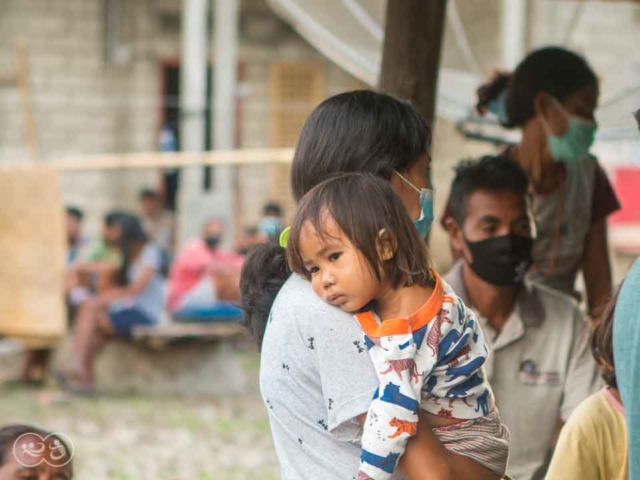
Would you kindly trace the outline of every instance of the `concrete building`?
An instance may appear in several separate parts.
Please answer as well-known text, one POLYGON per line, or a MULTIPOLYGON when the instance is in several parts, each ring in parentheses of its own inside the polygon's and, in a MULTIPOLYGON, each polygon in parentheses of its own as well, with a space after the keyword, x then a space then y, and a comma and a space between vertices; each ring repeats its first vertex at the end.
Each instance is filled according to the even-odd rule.
MULTIPOLYGON (((163 126, 177 123, 180 117, 180 75, 183 10, 188 0, 0 0, 0 75, 13 71, 16 45, 26 46, 30 92, 37 145, 42 163, 67 156, 157 151, 163 126)), ((300 127, 313 107, 330 95, 365 85, 327 59, 273 12, 266 0, 240 0, 235 132, 235 148, 294 147, 300 127)), ((605 92, 633 91, 640 62, 637 54, 639 6, 624 2, 585 2, 517 0, 528 4, 529 24, 523 39, 525 49, 549 43, 563 43, 586 54, 605 78, 605 92)), ((503 14, 507 0, 481 0, 470 2, 457 0, 457 12, 469 42, 469 51, 462 50, 455 29, 447 24, 443 61, 444 67, 469 70, 469 53, 473 54, 479 75, 488 75, 506 59, 501 35, 503 14)), ((156 170, 65 172, 63 182, 65 201, 87 210, 89 233, 97 233, 103 212, 114 207, 135 208, 138 189, 159 183, 160 172, 156 170)), ((249 225, 256 223, 262 203, 276 199, 291 207, 286 168, 243 166, 238 169, 242 195, 242 224, 249 225)), ((460 159, 496 150, 491 144, 462 140, 453 122, 439 119, 435 128, 433 166, 438 211, 445 205, 452 165, 460 159)), ((189 220, 183 225, 181 239, 196 232, 198 223, 207 216, 231 217, 230 196, 215 196, 229 186, 221 172, 205 172, 198 167, 199 173, 182 187, 195 196, 180 215, 189 220)), ((0 84, 0 163, 22 162, 28 157, 21 90, 0 84)), ((437 265, 445 267, 449 258, 443 231, 435 228, 431 250, 437 265)), ((609 121, 625 127, 631 107, 628 97, 622 97, 617 108, 608 107, 609 121)), ((209 73, 205 148, 214 147, 211 111, 214 74, 209 73)), ((207 54, 208 68, 215 70, 214 16, 209 12, 210 41, 207 54)), ((217 2, 202 0, 212 10, 217 2)), ((612 161, 603 157, 605 167, 612 161)), ((607 102, 617 100, 605 95, 607 102)))
MULTIPOLYGON (((0 10, 0 74, 14 70, 15 47, 20 44, 26 46, 29 81, 40 161, 44 162, 69 156, 154 151, 159 149, 159 137, 163 124, 178 119, 182 2, 172 0, 1 0, 0 10)), ((293 146, 303 121, 314 106, 328 96, 360 86, 359 82, 323 57, 271 11, 263 0, 242 0, 240 15, 236 148, 293 146)), ((101 171, 63 174, 63 186, 66 202, 80 206, 87 211, 89 232, 97 232, 103 212, 112 207, 135 208, 136 194, 140 187, 158 183, 159 171, 101 171)), ((0 87, 0 163, 23 162, 28 156, 23 125, 20 89, 5 85, 0 87)), ((269 167, 241 167, 245 224, 256 222, 262 204, 269 198, 282 200, 288 196, 288 186, 279 184, 285 176, 269 167)), ((215 59, 209 54, 209 67, 215 69, 215 59)), ((211 185, 215 188, 215 172, 211 172, 211 185)), ((207 148, 211 147, 211 135, 207 135, 207 148)), ((188 186, 206 190, 204 185, 188 186)), ((207 109, 208 127, 212 120, 207 109)))

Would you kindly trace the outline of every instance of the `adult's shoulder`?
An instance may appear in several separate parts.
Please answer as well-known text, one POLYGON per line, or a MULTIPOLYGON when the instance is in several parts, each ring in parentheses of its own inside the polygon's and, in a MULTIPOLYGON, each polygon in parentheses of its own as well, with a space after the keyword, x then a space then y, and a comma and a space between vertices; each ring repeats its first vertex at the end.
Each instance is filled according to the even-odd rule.
POLYGON ((608 430, 615 421, 615 412, 609 404, 607 399, 603 391, 599 391, 594 393, 581 402, 575 409, 571 415, 564 428, 575 434, 581 434, 583 437, 597 435, 608 430))

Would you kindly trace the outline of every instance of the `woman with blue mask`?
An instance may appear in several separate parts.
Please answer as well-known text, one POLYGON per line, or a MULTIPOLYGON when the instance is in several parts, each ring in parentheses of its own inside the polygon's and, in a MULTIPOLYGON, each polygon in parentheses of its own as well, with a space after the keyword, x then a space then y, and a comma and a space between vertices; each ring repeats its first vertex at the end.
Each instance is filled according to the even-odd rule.
POLYGON ((529 177, 536 199, 537 236, 533 251, 534 262, 529 277, 579 299, 574 282, 580 271, 584 275, 589 312, 593 310, 607 299, 611 292, 612 283, 607 242, 607 217, 621 207, 604 171, 590 151, 595 139, 597 128, 595 116, 599 95, 598 78, 584 58, 568 50, 558 47, 548 47, 531 52, 518 66, 512 74, 498 73, 490 82, 479 89, 478 112, 484 114, 488 111, 492 112, 506 128, 518 128, 522 134, 521 141, 505 150, 504 154, 521 165, 529 177))
MULTIPOLYGON (((262 397, 269 413, 271 431, 281 467, 281 478, 285 480, 304 478, 339 480, 352 477, 359 463, 362 426, 379 381, 368 354, 359 325, 350 314, 327 304, 314 294, 311 283, 288 269, 283 247, 266 243, 255 248, 244 263, 241 282, 242 300, 246 323, 261 345, 260 385, 262 397)), ((430 130, 424 120, 410 103, 373 91, 354 91, 333 96, 319 105, 306 121, 298 141, 291 168, 291 185, 294 198, 299 201, 315 186, 337 174, 348 172, 370 173, 387 181, 399 197, 422 237, 428 233, 433 216, 432 197, 428 178, 430 130)), ((405 479, 446 478, 439 475, 445 471, 453 478, 493 479, 498 478, 470 456, 459 455, 447 450, 431 430, 433 419, 421 418, 417 436, 411 440, 399 464, 405 479)), ((287 244, 287 229, 280 238, 283 245, 287 244)))

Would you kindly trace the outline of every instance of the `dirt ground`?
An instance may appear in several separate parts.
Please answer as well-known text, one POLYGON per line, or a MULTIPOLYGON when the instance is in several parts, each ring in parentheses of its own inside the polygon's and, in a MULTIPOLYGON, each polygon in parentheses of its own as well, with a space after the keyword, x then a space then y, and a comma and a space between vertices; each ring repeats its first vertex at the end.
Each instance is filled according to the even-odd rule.
MULTIPOLYGON (((199 399, 157 398, 140 396, 112 397, 102 396, 95 399, 63 398, 57 390, 31 391, 0 388, 0 425, 15 423, 35 424, 51 431, 64 433, 70 437, 75 448, 74 457, 75 478, 81 480, 229 480, 244 479, 267 480, 279 478, 278 462, 271 440, 267 415, 256 387, 255 391, 240 397, 215 400, 199 399)), ((246 359, 247 367, 257 372, 257 356, 249 355, 246 359)))

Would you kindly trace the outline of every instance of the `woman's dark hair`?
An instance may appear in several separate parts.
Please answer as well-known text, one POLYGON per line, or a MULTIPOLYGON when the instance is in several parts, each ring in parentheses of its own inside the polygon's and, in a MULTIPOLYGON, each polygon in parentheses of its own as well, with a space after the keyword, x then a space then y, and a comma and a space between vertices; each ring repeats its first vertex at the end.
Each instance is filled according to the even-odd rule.
POLYGON ((274 243, 266 243, 255 247, 251 249, 243 265, 240 282, 241 298, 241 306, 245 314, 243 323, 261 347, 269 314, 273 303, 280 289, 291 274, 287 264, 285 249, 274 243))
POLYGON ((143 229, 140 220, 133 214, 118 211, 113 213, 113 215, 110 219, 111 223, 104 221, 109 225, 116 225, 120 228, 121 236, 118 244, 122 256, 122 260, 117 279, 119 284, 124 286, 128 284, 128 270, 133 259, 136 247, 147 242, 148 238, 143 229))
POLYGON ((597 78, 593 70, 583 57, 569 50, 559 47, 546 47, 531 52, 517 67, 511 75, 503 73, 497 74, 490 82, 478 88, 478 102, 476 106, 478 112, 483 113, 487 110, 488 103, 497 98, 506 90, 506 112, 508 120, 505 126, 510 128, 524 126, 526 122, 535 116, 534 98, 541 92, 547 92, 560 101, 564 100, 568 96, 589 85, 597 83, 597 78))
POLYGON ((315 187, 302 198, 293 221, 287 247, 287 260, 291 270, 310 279, 310 275, 304 266, 300 242, 300 234, 305 225, 310 225, 321 238, 330 238, 329 230, 332 220, 363 256, 378 280, 386 277, 394 289, 414 285, 428 286, 434 284, 435 280, 429 268, 429 258, 426 245, 408 215, 404 204, 388 182, 372 174, 344 173, 324 181, 315 187), (391 258, 383 261, 379 252, 383 246, 394 252, 391 258))
POLYGON ((335 173, 342 172, 368 172, 389 179, 393 170, 404 171, 421 156, 427 153, 431 138, 431 132, 425 121, 411 103, 384 94, 366 90, 338 94, 324 101, 311 113, 303 128, 298 141, 291 169, 291 182, 294 197, 297 201, 313 187, 335 173))
MULTIPOLYGON (((430 128, 411 103, 384 94, 366 90, 360 90, 335 95, 322 102, 311 114, 305 123, 296 147, 291 170, 291 182, 293 195, 297 202, 312 188, 337 173, 354 172, 370 173, 388 180, 393 170, 404 171, 410 167, 423 155, 427 155, 431 137, 430 128)), ((248 257, 243 268, 241 284, 242 302, 248 324, 258 339, 261 339, 275 296, 288 276, 284 252, 280 247, 272 245, 260 245, 248 257)))
POLYGON ((450 215, 462 227, 468 213, 468 201, 472 194, 480 190, 492 192, 504 191, 511 192, 524 197, 527 195, 529 180, 520 165, 504 155, 498 156, 484 156, 477 160, 468 160, 460 162, 455 168, 456 173, 451 187, 449 203, 450 215))
POLYGON ((597 323, 593 331, 591 339, 591 349, 594 357, 600 366, 601 375, 606 385, 612 388, 618 388, 616 379, 613 347, 613 329, 615 310, 620 290, 622 286, 621 284, 607 304, 606 303, 597 317, 597 323))
MULTIPOLYGON (((12 453, 14 444, 20 437, 26 434, 32 434, 37 435, 41 438, 44 439, 52 436, 62 444, 67 455, 69 455, 70 451, 67 444, 63 439, 56 435, 34 426, 19 424, 5 426, 0 428, 0 468, 7 462, 7 460, 12 453)), ((69 461, 70 468, 72 468, 71 462, 69 461)))

